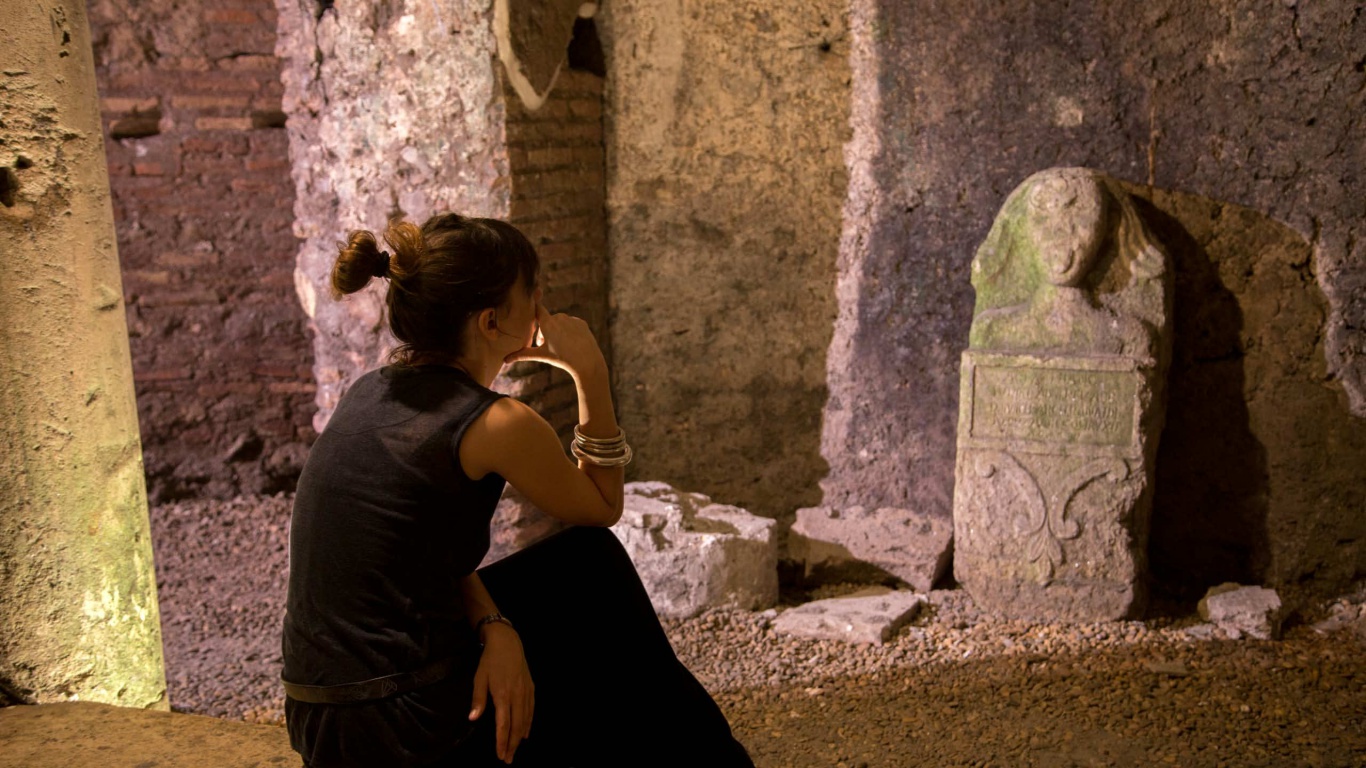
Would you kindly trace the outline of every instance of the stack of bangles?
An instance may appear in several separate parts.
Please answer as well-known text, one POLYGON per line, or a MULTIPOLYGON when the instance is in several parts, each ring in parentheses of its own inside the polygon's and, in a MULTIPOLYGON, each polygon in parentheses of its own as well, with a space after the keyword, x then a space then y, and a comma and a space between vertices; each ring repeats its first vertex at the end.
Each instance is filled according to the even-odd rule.
POLYGON ((601 467, 623 467, 631 462, 634 452, 626 442, 625 432, 618 427, 618 433, 615 437, 603 439, 589 437, 583 434, 579 427, 574 427, 574 439, 571 445, 571 451, 576 458, 584 462, 601 467))

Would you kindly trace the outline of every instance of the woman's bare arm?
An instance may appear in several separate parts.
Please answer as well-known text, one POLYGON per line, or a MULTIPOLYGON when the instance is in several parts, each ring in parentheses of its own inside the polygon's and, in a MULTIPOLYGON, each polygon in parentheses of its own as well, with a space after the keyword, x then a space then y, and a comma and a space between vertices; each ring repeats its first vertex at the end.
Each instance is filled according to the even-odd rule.
MULTIPOLYGON (((459 448, 460 463, 470 477, 477 479, 490 472, 497 472, 544 512, 573 524, 611 526, 621 517, 623 497, 624 468, 608 468, 569 460, 554 429, 532 408, 507 397, 492 404, 467 430, 459 448)), ((546 342, 543 347, 529 348, 509 357, 509 362, 522 359, 546 362, 568 371, 574 378, 578 396, 581 432, 590 437, 611 438, 619 433, 610 394, 610 377, 600 350, 584 320, 565 315, 551 315, 539 306, 538 315, 546 342)))

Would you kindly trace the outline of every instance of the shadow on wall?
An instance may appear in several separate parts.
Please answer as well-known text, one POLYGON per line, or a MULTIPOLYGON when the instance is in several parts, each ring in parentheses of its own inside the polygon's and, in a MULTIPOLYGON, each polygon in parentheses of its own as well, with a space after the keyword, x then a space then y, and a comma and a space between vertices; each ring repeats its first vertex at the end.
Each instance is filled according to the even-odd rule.
POLYGON ((1245 397, 1245 364, 1242 343, 1244 317, 1237 297, 1221 282, 1218 268, 1205 248, 1177 219, 1143 200, 1137 200, 1151 228, 1169 252, 1175 274, 1172 362, 1169 375, 1166 423, 1160 442, 1148 557, 1155 589, 1185 598, 1221 582, 1260 583, 1268 559, 1266 451, 1251 429, 1245 397))
POLYGON ((1169 249, 1175 268, 1174 346, 1166 424, 1159 451, 1148 557, 1156 592, 1185 600, 1199 597, 1207 587, 1226 581, 1304 586, 1321 593, 1343 588, 1366 570, 1366 491, 1359 472, 1366 463, 1366 420, 1351 416, 1343 386, 1326 370, 1323 329, 1329 308, 1316 280, 1313 245, 1303 235, 1257 211, 1201 197, 1132 186, 1155 233, 1169 249))

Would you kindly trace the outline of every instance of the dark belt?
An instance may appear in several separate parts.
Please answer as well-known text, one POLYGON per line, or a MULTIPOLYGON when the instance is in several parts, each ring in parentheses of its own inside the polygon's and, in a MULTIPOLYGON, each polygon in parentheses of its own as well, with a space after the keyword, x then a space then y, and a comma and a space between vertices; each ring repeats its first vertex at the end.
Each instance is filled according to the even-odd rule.
POLYGON ((355 703, 386 698, 411 691, 444 679, 455 668, 456 658, 450 657, 429 664, 415 671, 385 676, 354 683, 326 686, 303 685, 282 681, 287 696, 297 701, 308 703, 335 704, 355 703))

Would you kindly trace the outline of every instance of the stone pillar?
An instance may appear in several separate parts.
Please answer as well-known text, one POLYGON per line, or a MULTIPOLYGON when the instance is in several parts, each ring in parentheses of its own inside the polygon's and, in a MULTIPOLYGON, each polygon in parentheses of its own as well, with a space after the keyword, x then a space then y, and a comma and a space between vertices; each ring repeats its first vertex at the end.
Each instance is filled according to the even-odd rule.
POLYGON ((296 192, 294 233, 302 239, 295 274, 297 293, 313 326, 318 409, 313 426, 321 433, 346 386, 361 373, 381 363, 395 343, 381 334, 384 281, 342 301, 331 300, 328 275, 337 253, 336 243, 354 228, 382 232, 391 216, 402 216, 419 223, 438 211, 453 211, 472 216, 507 218, 510 196, 501 91, 493 66, 496 55, 491 2, 476 0, 404 0, 394 3, 319 3, 312 0, 277 0, 279 35, 277 53, 283 60, 284 101, 296 192))
POLYGON ((48 3, 7 3, 0 7, 0 49, 6 52, 0 87, 0 351, 0 386, 6 413, 0 433, 0 683, 6 698, 36 703, 78 699, 139 707, 166 708, 160 625, 129 350, 87 16, 81 0, 58 0, 48 3))
POLYGON ((1113 180, 1086 169, 1064 168, 1035 173, 1008 198, 971 267, 977 298, 968 351, 963 354, 954 511, 956 577, 983 608, 1011 617, 1084 622, 1116 619, 1137 614, 1144 607, 1148 529, 1157 446, 1165 414, 1165 381, 1170 353, 1171 276, 1166 255, 1153 240, 1128 194, 1113 180))

